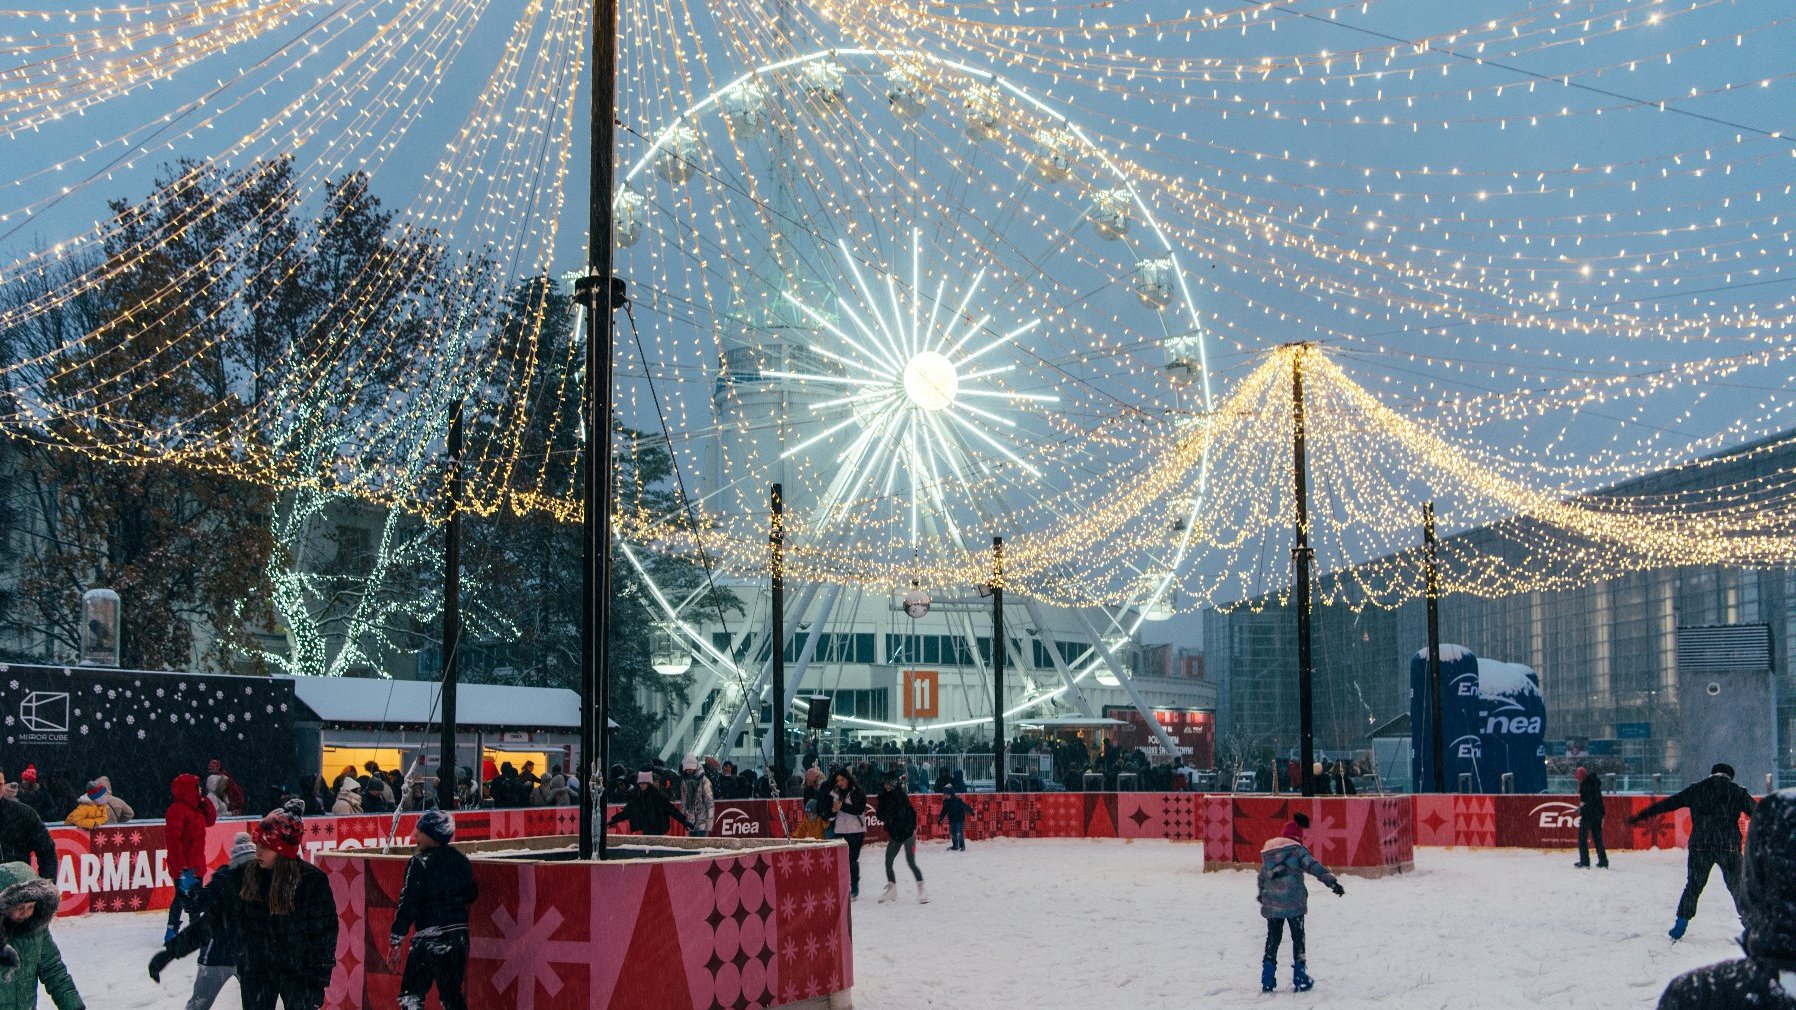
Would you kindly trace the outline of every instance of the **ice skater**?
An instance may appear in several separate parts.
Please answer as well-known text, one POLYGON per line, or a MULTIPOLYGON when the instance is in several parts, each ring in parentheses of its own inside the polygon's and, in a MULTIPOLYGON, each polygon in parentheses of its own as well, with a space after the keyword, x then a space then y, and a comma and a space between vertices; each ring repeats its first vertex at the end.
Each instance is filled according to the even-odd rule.
POLYGON ((1609 868, 1603 836, 1603 820, 1605 812, 1600 776, 1581 766, 1575 770, 1575 777, 1579 783, 1580 815, 1578 838, 1579 861, 1573 865, 1578 868, 1587 868, 1591 867, 1589 846, 1593 840, 1598 859, 1596 867, 1609 868))
POLYGON ((946 793, 942 802, 938 823, 945 821, 949 827, 950 841, 949 851, 966 851, 964 827, 966 818, 972 811, 972 807, 963 797, 960 791, 951 787, 946 793))
POLYGON ((1264 993, 1276 990, 1277 957, 1284 929, 1288 923, 1291 933, 1293 965, 1293 990, 1301 992, 1313 989, 1313 980, 1307 975, 1305 921, 1308 893, 1303 874, 1312 874, 1338 896, 1344 895, 1344 888, 1330 871, 1312 856, 1303 841, 1309 822, 1308 815, 1295 812, 1277 837, 1269 840, 1262 846, 1262 864, 1258 879, 1258 898, 1267 926, 1261 981, 1264 993))
POLYGON ((455 829, 453 818, 439 809, 431 809, 420 818, 412 838, 418 850, 408 862, 389 939, 395 960, 402 950, 406 951, 398 1002, 400 1010, 423 1010, 430 988, 435 987, 443 1010, 467 1010, 463 987, 469 951, 469 909, 479 894, 469 859, 451 845, 455 829), (414 930, 409 948, 404 947, 407 932, 414 930))
POLYGON ((204 914, 214 906, 227 903, 240 891, 243 868, 256 857, 256 846, 248 833, 238 832, 230 846, 227 866, 218 870, 197 894, 191 922, 150 959, 148 970, 151 981, 159 983, 161 974, 171 962, 198 949, 199 963, 191 994, 185 1006, 187 1010, 210 1010, 226 983, 236 976, 242 939, 238 925, 227 908, 219 917, 204 914))
POLYGON ((1738 818, 1753 816, 1755 804, 1750 793, 1734 781, 1734 770, 1729 764, 1719 763, 1713 766, 1709 777, 1643 809, 1629 820, 1632 825, 1662 814, 1686 808, 1691 811, 1692 827, 1687 856, 1687 881, 1677 907, 1676 920, 1668 935, 1675 941, 1682 938, 1696 912, 1698 901, 1713 867, 1720 867, 1725 885, 1739 910, 1738 878, 1742 840, 1738 818))
POLYGON ((1765 1010, 1796 1010, 1796 789, 1772 793, 1757 808, 1747 838, 1738 902, 1745 929, 1741 942, 1747 957, 1702 968, 1677 977, 1667 986, 1658 1005, 1660 1010, 1732 1010, 1749 1007, 1765 1010))
POLYGON ((35 1010, 39 985, 49 994, 57 1010, 84 1010, 85 1005, 49 931, 59 903, 59 892, 55 881, 38 876, 30 865, 20 862, 0 863, 0 1006, 13 1010, 35 1010))
POLYGON ((864 815, 866 810, 866 795, 847 768, 837 768, 831 778, 832 787, 828 796, 833 824, 834 835, 847 844, 850 876, 850 900, 858 899, 860 875, 859 859, 866 828, 864 815))
POLYGON ((923 877, 915 860, 917 819, 914 807, 904 788, 903 771, 895 769, 886 773, 877 805, 877 814, 885 826, 888 834, 885 859, 886 886, 879 899, 882 904, 896 899, 895 857, 901 850, 916 882, 918 902, 925 903, 929 901, 923 877))

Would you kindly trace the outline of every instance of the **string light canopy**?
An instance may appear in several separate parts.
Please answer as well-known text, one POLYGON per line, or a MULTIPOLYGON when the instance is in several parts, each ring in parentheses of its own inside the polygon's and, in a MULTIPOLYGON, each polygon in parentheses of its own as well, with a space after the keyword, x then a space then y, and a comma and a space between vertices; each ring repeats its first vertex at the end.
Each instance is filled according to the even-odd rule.
MULTIPOLYGON (((1590 497, 1589 491, 1790 427, 1793 139, 1781 131, 1796 18, 1762 5, 1613 1, 1455 5, 1244 3, 1210 9, 908 4, 725 0, 702 10, 625 0, 619 120, 629 137, 614 232, 643 338, 616 351, 624 420, 672 449, 693 489, 694 524, 629 488, 622 532, 667 551, 714 551, 727 571, 756 568, 764 484, 780 478, 794 493, 793 578, 889 587, 978 583, 985 534, 1005 534, 1011 583, 1050 600, 1123 604, 1144 617, 1278 589, 1284 540, 1280 342, 1312 338, 1319 560, 1331 567, 1399 553, 1353 572, 1353 593, 1377 603, 1413 595, 1414 500, 1437 498, 1445 527, 1495 523, 1513 551, 1446 558, 1451 588, 1487 594, 1551 587, 1663 563, 1783 564, 1782 485, 1723 486, 1662 501, 1590 497)), ((223 1, 0 12, 0 149, 13 173, 0 193, 1 432, 123 465, 172 460, 308 493, 347 493, 440 517, 442 432, 450 403, 473 399, 465 506, 578 516, 570 468, 543 463, 574 441, 579 347, 548 343, 554 298, 516 305, 522 324, 494 333, 494 292, 521 277, 562 272, 582 237, 564 223, 587 6, 552 0, 501 9, 462 0, 223 1), (190 383, 244 321, 264 311, 298 239, 278 226, 279 207, 324 207, 327 183, 359 170, 412 238, 440 237, 449 289, 435 312, 386 313, 384 299, 425 261, 396 253, 359 265, 324 327, 231 374, 228 390, 146 421, 133 400, 190 383), (93 325, 76 311, 125 277, 166 261, 184 264, 130 317, 93 325), (182 157, 164 187, 147 196, 147 174, 182 157), (102 198, 139 201, 115 217, 102 198)))

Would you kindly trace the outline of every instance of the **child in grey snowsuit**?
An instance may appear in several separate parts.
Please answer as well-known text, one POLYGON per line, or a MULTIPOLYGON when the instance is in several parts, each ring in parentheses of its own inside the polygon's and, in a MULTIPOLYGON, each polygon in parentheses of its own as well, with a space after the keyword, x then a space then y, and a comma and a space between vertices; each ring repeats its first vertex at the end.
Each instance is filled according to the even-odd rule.
POLYGON ((469 908, 479 895, 469 859, 451 845, 455 828, 452 817, 437 808, 423 813, 412 838, 419 851, 408 861, 389 941, 395 956, 403 949, 407 933, 416 927, 406 954, 398 1002, 402 1010, 423 1010, 430 988, 435 985, 443 1010, 467 1010, 463 986, 469 952, 469 908))
POLYGON ((1269 992, 1276 989, 1276 962, 1284 928, 1288 922, 1291 931, 1293 963, 1293 989, 1306 992, 1313 987, 1313 980, 1307 975, 1304 926, 1308 893, 1303 874, 1313 875, 1338 896, 1344 895, 1344 888, 1330 871, 1313 857, 1302 842, 1310 820, 1304 813, 1296 813, 1284 826, 1280 836, 1267 841, 1261 849, 1262 864, 1258 878, 1258 897, 1262 915, 1267 919, 1267 932, 1262 969, 1262 989, 1269 992))

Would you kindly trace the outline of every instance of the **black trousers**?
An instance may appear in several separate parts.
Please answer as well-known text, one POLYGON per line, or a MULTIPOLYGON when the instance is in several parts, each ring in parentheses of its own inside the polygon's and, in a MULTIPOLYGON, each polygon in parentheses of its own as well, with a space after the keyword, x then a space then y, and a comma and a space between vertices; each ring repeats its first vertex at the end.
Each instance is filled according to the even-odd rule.
POLYGON ((167 925, 179 930, 183 913, 192 921, 201 884, 197 879, 189 889, 183 890, 180 885, 182 881, 177 877, 176 888, 168 912, 167 925))
POLYGON ((889 883, 895 883, 894 863, 896 855, 902 850, 910 870, 917 881, 921 882, 923 878, 915 859, 916 843, 914 834, 901 841, 888 839, 885 856, 885 872, 889 883))
POLYGON ((1586 865, 1590 863, 1589 844, 1593 839, 1599 865, 1607 865, 1608 861, 1603 838, 1603 822, 1601 818, 1580 817, 1578 840, 1579 862, 1586 865))
POLYGON ((1734 900, 1738 912, 1738 880, 1741 859, 1740 852, 1734 848, 1705 848, 1691 847, 1687 859, 1687 881, 1676 912, 1679 918, 1692 919, 1696 913, 1698 902, 1713 867, 1720 866, 1725 886, 1734 900))
POLYGON ((860 879, 860 867, 859 860, 864 839, 864 833, 849 833, 836 836, 845 841, 848 851, 848 858, 850 874, 851 894, 858 894, 860 879))
POLYGON ((322 989, 315 989, 302 979, 253 977, 239 975, 243 1010, 276 1010, 277 1001, 282 1010, 321 1010, 324 996, 322 989))
POLYGON ((464 928, 440 933, 413 935, 402 975, 398 1004, 401 1010, 423 1010, 429 990, 435 985, 443 1010, 466 1010, 467 1004, 464 992, 464 983, 469 952, 468 933, 464 928))
POLYGON ((1291 931, 1293 963, 1304 963, 1306 958, 1304 917, 1298 916, 1287 919, 1283 918, 1267 918, 1267 935, 1264 953, 1264 961, 1276 964, 1284 927, 1288 923, 1291 931))

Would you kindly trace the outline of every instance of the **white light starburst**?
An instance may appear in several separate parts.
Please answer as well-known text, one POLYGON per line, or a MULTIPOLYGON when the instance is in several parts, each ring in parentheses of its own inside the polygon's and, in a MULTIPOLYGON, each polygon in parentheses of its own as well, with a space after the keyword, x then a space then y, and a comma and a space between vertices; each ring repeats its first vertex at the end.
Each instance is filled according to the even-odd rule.
POLYGON ((841 394, 809 405, 813 414, 830 420, 821 431, 781 452, 782 459, 804 452, 855 426, 860 429, 835 459, 836 471, 818 511, 827 525, 844 504, 871 493, 890 497, 902 472, 908 484, 911 540, 915 543, 923 526, 934 519, 959 540, 947 489, 990 474, 998 460, 1040 476, 1014 443, 1017 421, 1000 410, 1025 402, 1052 403, 1059 398, 1050 394, 1020 392, 981 382, 1016 370, 1014 363, 979 367, 980 360, 1041 326, 1039 317, 1000 332, 992 329, 991 314, 971 315, 985 276, 981 270, 965 288, 951 312, 944 312, 947 277, 938 278, 933 299, 924 299, 920 232, 913 231, 909 295, 905 298, 893 273, 884 272, 883 292, 870 283, 845 243, 839 244, 856 297, 838 296, 839 319, 789 293, 784 298, 839 344, 837 349, 812 345, 814 353, 845 368, 843 373, 769 372, 770 376, 837 388, 841 394), (993 410, 972 401, 990 401, 993 410))

